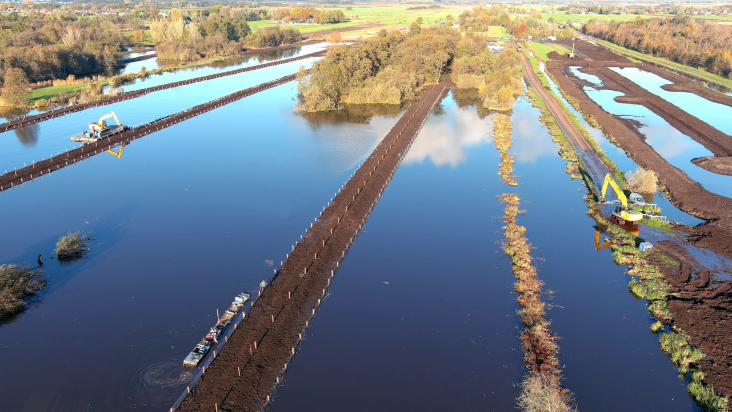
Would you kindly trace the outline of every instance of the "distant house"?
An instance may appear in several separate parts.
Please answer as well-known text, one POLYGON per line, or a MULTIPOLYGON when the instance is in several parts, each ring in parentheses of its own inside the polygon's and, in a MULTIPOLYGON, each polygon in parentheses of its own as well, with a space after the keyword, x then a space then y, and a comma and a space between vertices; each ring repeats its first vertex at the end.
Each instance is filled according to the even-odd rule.
POLYGON ((555 41, 558 39, 554 36, 547 36, 547 39, 551 41, 555 41))

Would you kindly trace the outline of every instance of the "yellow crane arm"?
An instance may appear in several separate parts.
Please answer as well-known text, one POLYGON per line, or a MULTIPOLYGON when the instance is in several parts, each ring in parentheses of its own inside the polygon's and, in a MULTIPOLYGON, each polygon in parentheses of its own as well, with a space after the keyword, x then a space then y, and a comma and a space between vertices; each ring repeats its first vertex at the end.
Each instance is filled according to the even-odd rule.
POLYGON ((122 145, 119 150, 120 151, 116 152, 111 149, 106 150, 106 152, 118 158, 118 159, 121 158, 123 151, 123 150, 125 146, 123 145, 122 145))
POLYGON ((627 198, 622 190, 618 186, 616 182, 612 178, 609 172, 605 177, 602 189, 601 197, 601 201, 605 200, 606 193, 608 184, 612 186, 623 206, 623 207, 627 208, 627 198))
POLYGON ((98 124, 101 125, 104 120, 110 118, 114 118, 114 119, 117 123, 117 124, 121 126, 122 124, 116 115, 112 110, 111 112, 100 117, 99 120, 98 124))

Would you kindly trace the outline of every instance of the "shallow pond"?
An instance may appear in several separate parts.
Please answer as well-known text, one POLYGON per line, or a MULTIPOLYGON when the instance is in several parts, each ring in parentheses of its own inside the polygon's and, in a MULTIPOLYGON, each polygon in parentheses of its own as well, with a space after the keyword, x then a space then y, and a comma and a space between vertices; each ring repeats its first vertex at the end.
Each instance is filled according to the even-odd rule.
MULTIPOLYGON (((141 97, 100 107, 92 108, 0 134, 0 172, 31 163, 81 145, 70 141, 71 137, 88 129, 88 124, 113 110, 125 125, 136 126, 175 113, 228 94, 294 73, 302 66, 309 67, 315 59, 311 58, 267 68, 151 93, 141 97)), ((237 116, 236 127, 223 132, 213 129, 209 132, 203 129, 198 137, 203 146, 214 140, 231 136, 240 136, 252 133, 249 123, 256 119, 246 116, 237 116)), ((295 86, 296 82, 290 82, 286 87, 291 88, 295 86)))
POLYGON ((662 88, 662 86, 673 83, 653 73, 641 70, 634 67, 628 67, 626 68, 610 68, 610 69, 635 83, 644 89, 656 95, 678 107, 682 110, 716 128, 726 134, 732 135, 732 107, 710 101, 693 93, 667 91, 662 88))
POLYGON ((599 90, 589 87, 585 87, 585 93, 606 111, 622 118, 630 119, 639 123, 639 132, 644 136, 647 143, 660 155, 673 166, 683 171, 692 179, 699 183, 711 192, 724 196, 732 198, 732 177, 716 174, 703 169, 690 162, 694 158, 714 155, 710 151, 690 137, 680 132, 662 118, 643 106, 616 102, 615 98, 624 94, 613 90, 599 90))
POLYGON ((499 155, 490 139, 491 121, 478 115, 475 106, 459 104, 448 96, 425 125, 342 266, 324 304, 273 403, 273 411, 348 410, 514 410, 524 366, 518 334, 520 329, 511 263, 500 248, 503 207, 496 198, 498 194, 517 191, 527 212, 518 222, 528 227, 528 239, 538 247, 540 276, 546 283, 554 332, 562 336, 560 357, 568 388, 576 392, 580 409, 603 410, 696 410, 670 362, 659 350, 657 337, 648 330, 651 321, 645 306, 628 292, 624 267, 615 266, 608 250, 595 253, 593 222, 586 214, 583 185, 570 179, 546 129, 538 121, 539 112, 521 97, 512 114, 514 148, 519 188, 506 187, 497 176, 499 155))
POLYGON ((246 98, 131 143, 120 159, 103 154, 40 180, 0 194, 0 222, 4 235, 0 241, 0 263, 35 263, 37 254, 42 254, 49 284, 40 301, 10 322, 0 325, 0 353, 4 367, 0 379, 1 409, 11 411, 134 410, 165 411, 183 391, 192 374, 182 367, 182 360, 215 322, 217 309, 224 310, 237 293, 255 290, 261 279, 268 279, 298 236, 358 164, 369 153, 396 121, 396 117, 358 115, 359 124, 345 121, 343 116, 322 117, 314 121, 293 113, 293 100, 296 95, 292 82, 246 98), (88 258, 64 266, 50 257, 56 241, 68 231, 91 231, 94 238, 88 258))

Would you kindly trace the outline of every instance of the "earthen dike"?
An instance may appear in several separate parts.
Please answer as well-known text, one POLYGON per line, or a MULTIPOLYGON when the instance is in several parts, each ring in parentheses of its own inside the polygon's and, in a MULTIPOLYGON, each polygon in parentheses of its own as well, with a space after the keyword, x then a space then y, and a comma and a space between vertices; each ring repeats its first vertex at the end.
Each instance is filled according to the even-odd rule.
POLYGON ((253 302, 250 312, 233 333, 222 350, 216 352, 214 359, 187 396, 177 408, 182 411, 248 411, 265 409, 272 398, 322 301, 342 260, 356 238, 428 116, 445 91, 454 85, 449 79, 427 88, 420 99, 414 102, 405 112, 361 166, 343 186, 292 248, 281 268, 257 300, 253 302))

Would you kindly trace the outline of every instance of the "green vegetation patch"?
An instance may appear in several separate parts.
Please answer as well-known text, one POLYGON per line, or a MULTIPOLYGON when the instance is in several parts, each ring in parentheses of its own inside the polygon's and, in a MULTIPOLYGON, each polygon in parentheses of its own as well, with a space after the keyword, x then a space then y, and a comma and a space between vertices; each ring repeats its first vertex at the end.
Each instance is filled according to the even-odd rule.
POLYGON ((554 51, 561 55, 567 55, 571 52, 569 49, 563 46, 557 44, 547 43, 540 43, 533 41, 528 41, 529 44, 533 52, 537 54, 543 61, 551 60, 547 55, 553 51, 554 51))
POLYGON ((54 97, 57 97, 63 94, 71 93, 79 91, 89 86, 89 84, 81 84, 77 85, 72 85, 52 86, 44 87, 32 90, 30 100, 34 102, 40 100, 49 100, 54 97))

